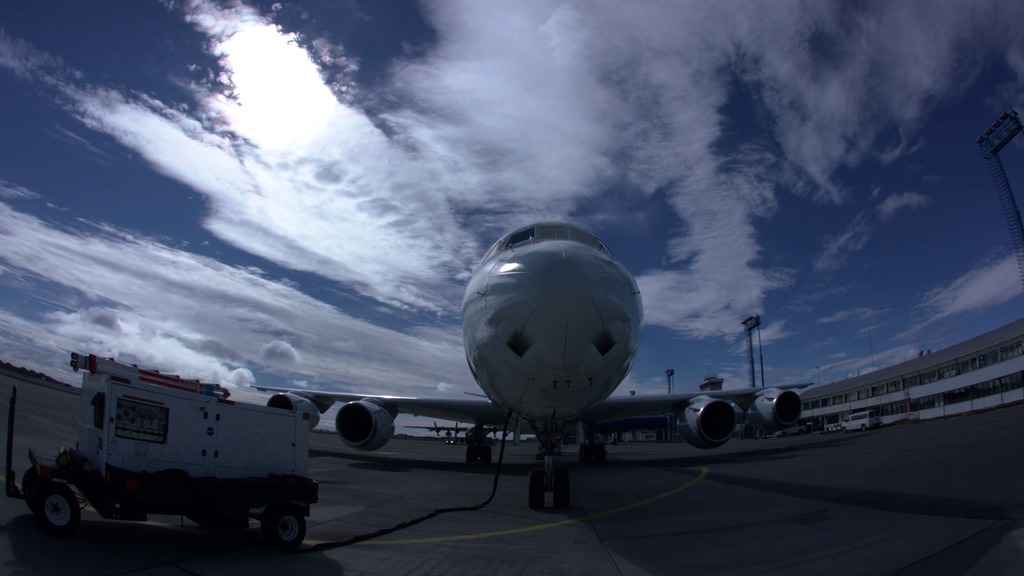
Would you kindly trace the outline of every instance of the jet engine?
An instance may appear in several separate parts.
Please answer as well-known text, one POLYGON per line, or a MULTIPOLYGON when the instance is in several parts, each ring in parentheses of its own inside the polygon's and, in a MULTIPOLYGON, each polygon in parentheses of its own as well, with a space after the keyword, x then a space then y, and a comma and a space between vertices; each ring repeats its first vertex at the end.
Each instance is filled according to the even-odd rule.
POLYGON ((336 416, 336 429, 339 435, 348 446, 358 450, 367 451, 379 449, 388 442, 395 432, 394 415, 383 406, 367 399, 347 403, 341 407, 336 416))
POLYGON ((684 408, 679 418, 679 423, 683 436, 689 444, 701 448, 714 448, 722 445, 731 438, 736 425, 736 413, 734 403, 705 396, 699 396, 692 399, 690 403, 684 408))
POLYGON ((792 390, 781 390, 777 388, 769 388, 758 394, 747 411, 747 422, 756 427, 771 430, 779 430, 794 425, 800 417, 802 409, 800 396, 792 390))
POLYGON ((268 407, 290 410, 296 410, 309 413, 309 426, 311 430, 319 423, 320 417, 320 410, 316 403, 308 398, 292 393, 279 393, 272 396, 267 403, 268 407))

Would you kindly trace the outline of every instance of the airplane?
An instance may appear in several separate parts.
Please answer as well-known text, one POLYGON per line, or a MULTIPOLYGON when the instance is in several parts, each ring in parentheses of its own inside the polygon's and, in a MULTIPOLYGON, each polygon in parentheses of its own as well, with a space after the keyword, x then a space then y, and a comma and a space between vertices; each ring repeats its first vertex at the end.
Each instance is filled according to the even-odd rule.
MULTIPOLYGON (((547 493, 555 509, 570 506, 569 470, 554 463, 561 450, 563 430, 574 425, 582 433, 579 451, 580 462, 604 461, 605 445, 595 442, 598 423, 667 411, 678 415, 679 426, 686 442, 701 448, 718 448, 732 437, 739 409, 745 412, 749 424, 770 431, 788 428, 801 417, 801 399, 795 390, 808 384, 673 394, 611 396, 630 370, 637 354, 643 317, 642 297, 633 276, 600 239, 577 225, 563 222, 539 222, 516 229, 497 240, 473 271, 462 302, 464 347, 470 371, 485 395, 472 398, 422 398, 254 386, 259 390, 274 392, 267 405, 313 412, 312 427, 335 401, 344 402, 336 416, 336 429, 343 442, 356 450, 376 450, 385 445, 395 432, 394 419, 400 413, 458 421, 474 421, 477 431, 486 426, 501 426, 514 417, 513 432, 527 431, 537 436, 541 466, 529 473, 528 505, 533 509, 544 508, 547 493)), ((467 461, 490 460, 490 445, 470 441, 467 446, 467 461)))
POLYGON ((468 430, 465 428, 460 428, 459 421, 455 423, 454 427, 450 426, 439 426, 435 421, 432 426, 408 425, 404 428, 421 429, 432 431, 436 433, 439 438, 442 432, 445 432, 446 438, 449 441, 456 440, 457 442, 459 432, 468 430))

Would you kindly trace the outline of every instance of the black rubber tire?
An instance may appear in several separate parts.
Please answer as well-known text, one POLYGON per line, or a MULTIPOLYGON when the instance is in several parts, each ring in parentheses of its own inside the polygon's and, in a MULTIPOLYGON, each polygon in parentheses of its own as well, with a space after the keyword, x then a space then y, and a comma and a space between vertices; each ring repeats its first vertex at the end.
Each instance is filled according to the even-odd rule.
POLYGON ((529 508, 536 510, 543 509, 545 500, 544 481, 544 472, 540 469, 532 469, 529 474, 529 496, 528 500, 529 508))
POLYGON ((478 454, 477 453, 477 448, 474 444, 469 444, 466 448, 466 462, 469 463, 476 462, 478 454))
POLYGON ((67 537, 74 533, 80 523, 81 515, 78 499, 66 484, 56 483, 48 480, 38 482, 33 490, 32 497, 32 508, 36 518, 44 530, 49 534, 60 537, 67 537))
POLYGON ((306 534, 306 521, 302 513, 290 508, 269 507, 261 518, 261 531, 266 541, 277 548, 284 550, 294 550, 300 546, 306 534))
POLYGON ((556 468, 555 471, 553 501, 553 508, 558 509, 563 509, 569 507, 570 495, 570 487, 569 474, 567 468, 556 468))
POLYGON ((22 476, 21 491, 25 498, 26 504, 32 512, 35 512, 34 504, 32 497, 32 493, 39 480, 39 474, 34 466, 27 469, 22 476))
POLYGON ((483 463, 487 464, 491 464, 492 460, 492 448, 489 444, 482 447, 482 459, 483 463))

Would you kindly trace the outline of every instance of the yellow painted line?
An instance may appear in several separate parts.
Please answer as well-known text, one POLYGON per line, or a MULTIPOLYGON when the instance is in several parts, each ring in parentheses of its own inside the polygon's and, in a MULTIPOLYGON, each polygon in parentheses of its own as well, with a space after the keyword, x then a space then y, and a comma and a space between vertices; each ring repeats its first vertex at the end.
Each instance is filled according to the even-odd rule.
POLYGON ((613 509, 593 514, 572 517, 558 521, 511 529, 467 534, 414 539, 392 540, 372 540, 355 544, 358 545, 402 545, 461 541, 513 535, 549 529, 591 520, 624 512, 645 506, 678 493, 695 485, 706 477, 709 473, 709 469, 705 467, 700 467, 698 476, 686 483, 664 493, 636 502, 613 509))

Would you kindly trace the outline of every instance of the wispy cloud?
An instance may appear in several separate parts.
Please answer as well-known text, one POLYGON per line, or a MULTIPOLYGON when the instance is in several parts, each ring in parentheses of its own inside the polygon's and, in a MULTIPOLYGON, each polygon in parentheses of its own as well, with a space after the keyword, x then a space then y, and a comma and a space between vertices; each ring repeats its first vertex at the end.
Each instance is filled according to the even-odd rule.
POLYGON ((928 197, 916 192, 911 191, 903 193, 887 196, 876 209, 879 219, 883 221, 890 219, 898 211, 905 208, 922 208, 928 206, 929 202, 928 197))
POLYGON ((41 197, 36 193, 22 186, 8 182, 0 179, 0 199, 12 200, 19 199, 35 199, 41 197))
POLYGON ((1021 280, 1015 256, 1011 255, 1004 258, 980 263, 965 274, 946 284, 938 287, 925 294, 919 306, 928 323, 966 312, 980 310, 1008 301, 1021 294, 1021 280))
POLYGON ((884 314, 887 310, 881 310, 863 307, 858 307, 839 311, 817 320, 818 324, 827 324, 850 320, 856 320, 861 321, 874 319, 884 314))
POLYGON ((456 329, 423 329, 419 335, 404 334, 355 319, 280 282, 194 254, 176 250, 139 235, 120 238, 62 230, 0 203, 0 235, 7 263, 29 275, 27 280, 43 289, 55 282, 60 288, 61 309, 48 312, 39 322, 8 315, 0 324, 15 333, 34 334, 52 350, 78 350, 134 359, 153 367, 168 367, 210 381, 240 384, 252 383, 251 369, 256 368, 337 388, 355 384, 393 393, 420 388, 427 393, 435 391, 439 382, 458 382, 467 379, 461 353, 461 339, 456 329), (339 358, 358 358, 359 362, 345 362, 339 358))
POLYGON ((825 240, 822 252, 815 260, 813 264, 814 270, 820 272, 829 272, 841 268, 850 254, 864 248, 874 233, 873 227, 866 212, 861 212, 850 223, 845 230, 825 240))

